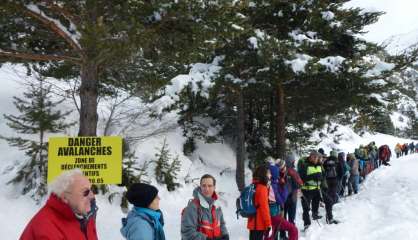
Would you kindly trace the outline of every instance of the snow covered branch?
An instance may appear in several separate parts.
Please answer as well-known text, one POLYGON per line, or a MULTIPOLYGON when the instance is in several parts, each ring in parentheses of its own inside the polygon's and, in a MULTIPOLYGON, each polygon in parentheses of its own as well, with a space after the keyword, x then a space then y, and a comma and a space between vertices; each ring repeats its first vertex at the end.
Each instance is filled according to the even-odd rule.
POLYGON ((41 11, 37 5, 33 4, 28 4, 30 5, 26 5, 24 9, 24 13, 33 18, 36 19, 42 23, 46 27, 51 30, 59 36, 63 38, 73 49, 80 53, 82 52, 81 46, 80 45, 78 41, 79 37, 79 34, 71 34, 58 20, 48 17, 45 13, 41 11))

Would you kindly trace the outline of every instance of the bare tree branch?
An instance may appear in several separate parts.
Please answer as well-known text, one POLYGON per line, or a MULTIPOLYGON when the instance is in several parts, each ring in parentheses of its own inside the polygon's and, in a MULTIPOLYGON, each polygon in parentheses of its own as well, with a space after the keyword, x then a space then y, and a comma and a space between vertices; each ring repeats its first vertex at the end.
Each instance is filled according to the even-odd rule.
POLYGON ((13 58, 26 60, 31 61, 68 61, 76 64, 80 64, 81 63, 81 59, 73 57, 60 55, 51 55, 41 54, 25 53, 14 51, 2 51, 0 48, 0 58, 9 58, 7 59, 13 58))

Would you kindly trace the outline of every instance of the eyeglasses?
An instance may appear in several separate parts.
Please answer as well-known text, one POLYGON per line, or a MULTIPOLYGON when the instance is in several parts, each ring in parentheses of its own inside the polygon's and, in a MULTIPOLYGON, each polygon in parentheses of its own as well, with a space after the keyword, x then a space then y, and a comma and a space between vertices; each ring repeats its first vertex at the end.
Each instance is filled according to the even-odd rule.
POLYGON ((87 189, 83 191, 82 195, 83 197, 87 197, 90 193, 91 191, 94 195, 94 193, 91 189, 87 189))

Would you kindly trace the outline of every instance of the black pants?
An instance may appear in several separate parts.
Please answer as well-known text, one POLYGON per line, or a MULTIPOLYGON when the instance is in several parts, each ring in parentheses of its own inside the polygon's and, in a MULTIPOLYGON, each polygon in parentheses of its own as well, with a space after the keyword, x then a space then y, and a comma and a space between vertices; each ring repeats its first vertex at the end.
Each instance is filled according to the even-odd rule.
POLYGON ((250 230, 249 240, 263 240, 264 235, 266 231, 252 230, 250 230))
POLYGON ((301 200, 303 211, 303 217, 304 225, 310 225, 311 221, 309 213, 310 209, 310 205, 312 204, 312 214, 314 215, 318 215, 319 204, 321 197, 320 190, 302 190, 303 198, 302 196, 301 200))
POLYGON ((327 179, 327 182, 328 188, 323 190, 323 194, 322 194, 324 199, 323 199, 325 204, 326 214, 327 219, 329 220, 333 219, 333 215, 332 211, 333 205, 337 202, 338 198, 337 193, 337 179, 327 179))

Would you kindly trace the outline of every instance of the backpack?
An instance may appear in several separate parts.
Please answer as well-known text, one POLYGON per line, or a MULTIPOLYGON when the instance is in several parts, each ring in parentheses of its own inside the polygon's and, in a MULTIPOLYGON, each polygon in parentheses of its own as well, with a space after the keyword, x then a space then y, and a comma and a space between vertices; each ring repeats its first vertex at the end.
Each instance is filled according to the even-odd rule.
POLYGON ((251 184, 247 186, 246 186, 239 196, 236 200, 236 210, 237 218, 240 216, 246 218, 248 218, 256 215, 256 211, 257 211, 255 204, 255 196, 256 186, 255 184, 251 184))
POLYGON ((379 148, 379 159, 383 161, 389 161, 390 157, 390 151, 388 146, 386 145, 384 145, 379 148))
POLYGON ((325 176, 327 179, 330 178, 336 178, 337 176, 336 163, 337 165, 337 159, 333 158, 330 158, 324 162, 325 176))

